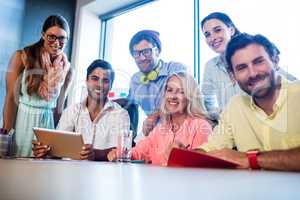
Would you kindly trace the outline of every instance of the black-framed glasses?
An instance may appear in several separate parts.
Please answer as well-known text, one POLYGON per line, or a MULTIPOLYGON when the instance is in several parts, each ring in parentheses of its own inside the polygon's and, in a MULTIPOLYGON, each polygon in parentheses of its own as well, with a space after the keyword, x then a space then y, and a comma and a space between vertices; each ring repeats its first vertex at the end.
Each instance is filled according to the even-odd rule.
POLYGON ((157 48, 155 47, 151 47, 153 48, 147 48, 140 50, 133 50, 132 52, 132 56, 135 58, 139 58, 137 57, 141 56, 141 53, 144 57, 148 57, 152 56, 153 49, 157 48))
POLYGON ((47 33, 46 37, 48 42, 54 43, 57 39, 60 43, 66 43, 68 40, 68 38, 64 36, 57 36, 53 34, 49 34, 49 36, 47 33))

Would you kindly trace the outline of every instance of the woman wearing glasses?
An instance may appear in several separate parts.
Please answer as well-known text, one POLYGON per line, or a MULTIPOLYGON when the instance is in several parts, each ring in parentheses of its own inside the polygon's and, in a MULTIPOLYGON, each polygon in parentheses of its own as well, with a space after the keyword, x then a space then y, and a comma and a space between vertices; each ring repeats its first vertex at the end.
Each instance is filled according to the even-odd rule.
POLYGON ((62 16, 56 15, 52 15, 47 18, 43 24, 41 37, 39 41, 18 51, 13 55, 9 64, 6 76, 6 95, 3 113, 3 130, 15 129, 14 146, 14 155, 23 157, 32 155, 31 146, 31 142, 33 138, 33 134, 32 127, 54 128, 54 113, 61 113, 62 106, 65 99, 65 94, 71 79, 71 74, 70 65, 64 52, 63 51, 66 45, 70 30, 67 22, 62 16))

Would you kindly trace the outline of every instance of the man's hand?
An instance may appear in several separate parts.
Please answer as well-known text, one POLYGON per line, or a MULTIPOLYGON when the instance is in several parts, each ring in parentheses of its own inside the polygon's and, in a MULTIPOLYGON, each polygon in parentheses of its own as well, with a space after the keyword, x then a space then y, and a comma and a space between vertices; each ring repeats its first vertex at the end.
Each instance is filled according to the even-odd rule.
POLYGON ((249 162, 246 153, 240 152, 226 148, 223 149, 209 152, 206 153, 209 155, 211 155, 225 160, 233 162, 239 164, 239 166, 238 168, 246 169, 250 167, 249 164, 249 162))
POLYGON ((155 127, 160 116, 160 113, 158 112, 156 112, 152 114, 147 117, 143 123, 142 131, 145 136, 148 136, 149 134, 153 129, 155 127))
POLYGON ((107 156, 108 161, 112 162, 110 161, 116 161, 117 157, 117 149, 112 149, 107 155, 107 156))
POLYGON ((92 144, 84 144, 80 153, 80 159, 83 160, 95 160, 95 154, 94 150, 92 146, 92 144))
POLYGON ((190 147, 189 143, 188 145, 184 145, 183 143, 179 141, 175 141, 175 142, 169 145, 166 149, 163 156, 164 156, 164 161, 163 165, 166 166, 167 166, 167 163, 172 150, 174 148, 188 149, 190 147))
POLYGON ((42 158, 46 156, 49 152, 51 150, 50 146, 44 145, 41 143, 35 140, 32 140, 32 146, 33 144, 32 150, 34 154, 35 157, 38 158, 42 158))

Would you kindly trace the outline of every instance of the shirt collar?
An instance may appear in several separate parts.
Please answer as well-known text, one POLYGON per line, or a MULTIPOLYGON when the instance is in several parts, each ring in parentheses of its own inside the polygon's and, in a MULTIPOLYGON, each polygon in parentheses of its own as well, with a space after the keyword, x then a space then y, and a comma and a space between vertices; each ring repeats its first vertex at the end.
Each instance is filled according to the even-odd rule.
MULTIPOLYGON (((114 108, 114 102, 108 99, 105 104, 102 110, 101 109, 101 113, 111 109, 114 108)), ((81 101, 81 106, 86 109, 87 109, 87 97, 82 103, 81 101)))
POLYGON ((167 63, 166 63, 161 60, 159 61, 160 65, 159 63, 160 67, 159 65, 160 68, 158 76, 168 76, 169 75, 168 70, 166 66, 167 66, 167 63))
POLYGON ((223 60, 221 56, 217 56, 219 57, 216 57, 216 66, 220 69, 227 73, 228 73, 227 69, 227 65, 225 61, 223 60))
MULTIPOLYGON (((287 94, 288 80, 282 77, 280 77, 281 79, 281 85, 278 97, 277 98, 274 105, 273 106, 273 112, 272 114, 267 117, 269 118, 274 118, 279 109, 280 109, 287 99, 287 94)), ((262 110, 261 108, 256 105, 254 100, 253 97, 248 96, 250 97, 250 108, 255 111, 259 111, 262 110)))
MULTIPOLYGON (((165 63, 161 60, 159 60, 158 65, 159 66, 154 67, 156 68, 152 70, 158 69, 158 76, 168 76, 168 71, 166 67, 165 68, 166 63, 165 63)), ((143 72, 139 71, 138 74, 138 78, 137 80, 139 81, 141 76, 145 75, 144 74, 143 72)))

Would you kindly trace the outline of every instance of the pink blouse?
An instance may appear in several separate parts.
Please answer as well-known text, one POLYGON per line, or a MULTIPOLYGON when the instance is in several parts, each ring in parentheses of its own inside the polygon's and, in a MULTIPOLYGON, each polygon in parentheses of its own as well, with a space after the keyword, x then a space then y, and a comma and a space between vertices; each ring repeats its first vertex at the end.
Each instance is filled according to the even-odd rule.
POLYGON ((195 148, 199 146, 203 143, 207 142, 208 135, 212 132, 211 125, 205 120, 200 118, 192 117, 187 117, 177 132, 175 133, 167 126, 162 124, 158 124, 151 132, 149 136, 140 141, 132 150, 132 159, 137 160, 144 160, 153 164, 160 165, 166 164, 168 158, 166 158, 166 152, 171 145, 180 142, 190 150, 195 148))

